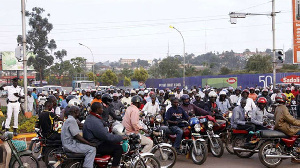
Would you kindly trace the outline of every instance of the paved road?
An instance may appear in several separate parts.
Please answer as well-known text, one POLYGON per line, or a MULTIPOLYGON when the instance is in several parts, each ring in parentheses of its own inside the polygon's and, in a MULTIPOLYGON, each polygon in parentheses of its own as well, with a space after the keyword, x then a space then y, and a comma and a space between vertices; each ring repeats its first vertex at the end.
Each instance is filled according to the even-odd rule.
MULTIPOLYGON (((188 160, 185 156, 181 155, 179 156, 175 165, 174 168, 184 168, 182 167, 189 168, 200 168, 198 167, 205 168, 264 168, 264 167, 260 162, 257 154, 248 159, 243 159, 238 157, 234 155, 231 155, 225 151, 223 156, 220 158, 213 157, 210 153, 206 161, 203 165, 197 165, 192 162, 192 160, 188 160)), ((300 164, 291 163, 289 158, 288 160, 284 160, 280 166, 277 167, 280 168, 287 168, 285 167, 292 168, 299 168, 300 164)), ((46 168, 45 164, 41 161, 40 164, 41 168, 46 168)))

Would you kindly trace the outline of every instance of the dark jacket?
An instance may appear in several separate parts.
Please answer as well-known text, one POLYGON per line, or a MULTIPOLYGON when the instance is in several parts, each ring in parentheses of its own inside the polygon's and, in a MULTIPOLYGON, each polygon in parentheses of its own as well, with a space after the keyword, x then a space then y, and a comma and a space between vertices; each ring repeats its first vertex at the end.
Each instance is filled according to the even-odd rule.
POLYGON ((109 116, 110 115, 114 120, 118 120, 121 121, 122 119, 121 117, 116 115, 115 113, 112 105, 110 105, 107 107, 103 106, 103 110, 102 117, 105 122, 108 122, 109 116))
POLYGON ((98 145, 102 144, 105 141, 107 141, 115 143, 122 141, 122 136, 109 133, 107 128, 104 125, 105 121, 98 118, 92 115, 88 115, 85 121, 83 128, 83 138, 90 142, 95 143, 98 145))

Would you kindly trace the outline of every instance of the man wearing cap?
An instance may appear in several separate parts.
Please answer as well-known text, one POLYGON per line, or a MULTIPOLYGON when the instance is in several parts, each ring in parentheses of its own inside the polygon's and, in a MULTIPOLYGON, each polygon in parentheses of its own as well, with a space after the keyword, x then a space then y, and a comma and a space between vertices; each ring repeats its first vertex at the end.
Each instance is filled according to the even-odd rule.
POLYGON ((19 86, 18 85, 18 79, 20 78, 15 78, 12 80, 13 84, 12 86, 6 86, 4 85, 0 87, 0 90, 7 90, 8 94, 7 114, 7 118, 5 124, 5 128, 7 132, 10 128, 10 124, 12 115, 13 112, 14 114, 14 127, 13 125, 14 130, 14 134, 15 136, 17 135, 18 121, 18 116, 20 108, 19 98, 25 99, 23 89, 19 86))
POLYGON ((127 91, 125 91, 125 97, 122 98, 121 101, 125 106, 130 106, 131 104, 131 100, 130 93, 127 91))
POLYGON ((124 106, 118 98, 119 98, 119 94, 117 93, 113 93, 112 98, 113 96, 113 100, 111 104, 113 107, 114 111, 117 110, 121 110, 119 109, 124 108, 124 106))
POLYGON ((91 96, 91 92, 88 88, 88 90, 86 90, 86 95, 83 96, 81 100, 82 100, 84 106, 87 107, 88 107, 89 103, 90 105, 93 100, 93 97, 91 96))

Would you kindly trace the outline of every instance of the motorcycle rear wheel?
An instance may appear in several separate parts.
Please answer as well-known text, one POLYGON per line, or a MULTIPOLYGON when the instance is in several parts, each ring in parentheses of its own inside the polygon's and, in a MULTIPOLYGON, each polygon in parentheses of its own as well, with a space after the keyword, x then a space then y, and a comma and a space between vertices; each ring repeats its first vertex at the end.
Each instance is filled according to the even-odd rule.
POLYGON ((272 144, 274 143, 271 141, 267 141, 260 147, 259 154, 259 158, 262 164, 266 166, 271 168, 276 167, 281 164, 282 160, 281 158, 277 159, 268 159, 266 158, 266 154, 282 155, 282 151, 283 151, 281 146, 279 145, 276 149, 276 144, 272 144))
MULTIPOLYGON (((232 147, 234 148, 235 147, 240 147, 244 146, 245 142, 246 142, 246 138, 244 137, 236 136, 238 137, 235 137, 232 143, 232 147)), ((252 152, 245 152, 235 151, 234 149, 234 155, 235 153, 238 157, 243 158, 249 158, 255 154, 252 152)))
POLYGON ((83 162, 81 161, 72 161, 68 162, 64 168, 82 168, 83 164, 82 166, 83 162))

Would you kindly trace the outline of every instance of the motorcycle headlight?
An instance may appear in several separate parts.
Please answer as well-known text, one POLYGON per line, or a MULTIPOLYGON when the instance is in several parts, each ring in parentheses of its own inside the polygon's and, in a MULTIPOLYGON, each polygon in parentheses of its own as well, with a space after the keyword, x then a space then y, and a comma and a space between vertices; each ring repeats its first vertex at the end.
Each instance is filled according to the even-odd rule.
POLYGON ((200 124, 195 124, 194 126, 195 132, 200 132, 201 128, 200 124))
POLYGON ((212 121, 208 121, 208 127, 212 128, 213 126, 213 122, 212 121))
POLYGON ((157 115, 156 117, 156 121, 160 123, 162 120, 162 116, 161 115, 157 115))

